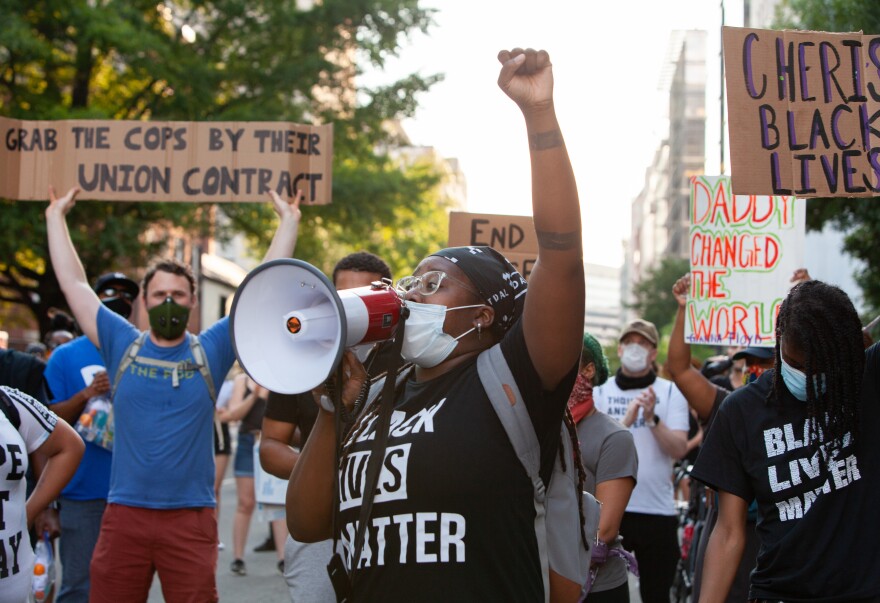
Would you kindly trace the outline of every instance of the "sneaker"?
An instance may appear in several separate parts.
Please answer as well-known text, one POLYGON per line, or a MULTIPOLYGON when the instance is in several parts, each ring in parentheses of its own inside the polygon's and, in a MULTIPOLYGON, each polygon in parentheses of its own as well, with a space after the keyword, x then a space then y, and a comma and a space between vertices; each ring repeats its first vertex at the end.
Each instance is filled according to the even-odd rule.
POLYGON ((246 576, 247 574, 245 562, 241 559, 235 559, 230 566, 231 573, 241 576, 246 576))
POLYGON ((283 574, 284 576, 284 566, 285 564, 283 559, 282 559, 277 562, 277 566, 279 573, 283 574))
POLYGON ((218 545, 218 549, 219 551, 223 551, 225 549, 225 545, 223 542, 219 542, 218 545))
POLYGON ((275 550, 275 546, 273 537, 269 536, 264 542, 254 547, 253 552, 269 552, 275 550))

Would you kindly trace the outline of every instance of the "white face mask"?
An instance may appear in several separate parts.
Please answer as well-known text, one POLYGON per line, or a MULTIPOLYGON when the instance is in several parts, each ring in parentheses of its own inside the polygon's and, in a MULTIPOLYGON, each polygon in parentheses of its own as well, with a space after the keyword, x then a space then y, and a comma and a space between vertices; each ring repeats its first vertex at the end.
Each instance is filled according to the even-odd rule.
POLYGON ((453 337, 443 331, 446 312, 454 310, 479 307, 484 304, 471 305, 449 308, 442 305, 421 303, 409 301, 405 303, 410 312, 405 324, 401 354, 404 360, 423 368, 432 368, 446 359, 458 344, 458 340, 475 330, 475 326, 457 337, 453 337))
POLYGON ((649 351, 644 347, 635 343, 624 345, 623 351, 620 357, 622 367, 632 373, 639 373, 648 368, 648 361, 649 351))

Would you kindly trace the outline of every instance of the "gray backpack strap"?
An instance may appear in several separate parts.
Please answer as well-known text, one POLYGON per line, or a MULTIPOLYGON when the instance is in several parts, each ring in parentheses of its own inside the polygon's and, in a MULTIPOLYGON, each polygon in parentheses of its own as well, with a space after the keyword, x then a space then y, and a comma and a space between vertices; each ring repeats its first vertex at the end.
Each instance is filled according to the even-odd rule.
POLYGON ((140 357, 138 355, 145 342, 149 332, 145 331, 128 346, 117 369, 112 388, 112 395, 114 395, 123 374, 133 362, 155 366, 172 370, 172 387, 179 388, 179 371, 197 369, 205 381, 212 402, 216 403, 216 390, 203 348, 197 336, 190 333, 190 347, 193 358, 193 363, 185 362, 170 362, 157 359, 140 357))
POLYGON ((134 362, 148 335, 148 332, 143 332, 128 346, 118 367, 112 384, 111 399, 115 399, 115 393, 120 382, 121 378, 130 365, 134 362))
POLYGON ((545 601, 549 601, 549 567, 545 501, 546 497, 545 485, 540 475, 540 445, 523 399, 501 349, 499 343, 478 355, 477 365, 479 376, 493 407, 501 422, 517 455, 533 485, 534 490, 535 520, 535 530, 540 558, 542 578, 544 583, 545 601))
POLYGON ((207 386, 212 401, 216 404, 217 397, 216 390, 205 354, 197 335, 190 334, 190 345, 194 363, 199 366, 199 371, 203 378, 207 386))

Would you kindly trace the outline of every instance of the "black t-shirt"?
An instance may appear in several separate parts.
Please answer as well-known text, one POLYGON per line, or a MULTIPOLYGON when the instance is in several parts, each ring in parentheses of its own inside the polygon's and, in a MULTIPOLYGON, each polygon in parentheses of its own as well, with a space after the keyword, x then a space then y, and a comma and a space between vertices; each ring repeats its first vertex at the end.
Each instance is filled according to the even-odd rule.
POLYGON ((45 362, 32 355, 12 350, 0 350, 0 385, 6 385, 17 389, 31 396, 46 405, 49 398, 48 387, 44 378, 45 362))
POLYGON ((747 501, 757 497, 758 509, 757 533, 761 543, 755 571, 751 575, 750 598, 796 601, 851 601, 880 595, 880 540, 876 530, 880 508, 880 372, 880 352, 875 344, 866 353, 866 365, 860 409, 860 438, 857 445, 848 439, 829 461, 823 461, 821 455, 805 448, 807 412, 806 405, 786 392, 781 405, 765 402, 773 381, 773 371, 766 371, 757 381, 730 394, 719 409, 692 474, 711 487, 734 494, 747 501))
POLYGON ((317 419, 319 410, 311 392, 296 394, 283 394, 270 392, 265 413, 266 418, 297 425, 301 434, 301 442, 303 447, 317 419))
MULTIPOLYGON (((262 397, 258 397, 253 404, 245 416, 241 420, 239 430, 243 432, 254 433, 260 432, 262 423, 262 419, 265 413, 267 403, 267 399, 262 397)), ((246 388, 245 392, 245 396, 249 396, 252 392, 251 388, 246 388)))
MULTIPOLYGON (((533 522, 535 515, 532 486, 481 384, 475 360, 425 383, 409 379, 395 405, 388 445, 368 528, 368 538, 355 579, 355 599, 367 601, 507 601, 540 602, 545 598, 533 522)), ((544 392, 527 352, 521 326, 516 324, 502 341, 502 349, 528 407, 542 447, 542 476, 549 477, 558 447, 560 421, 576 375, 576 364, 554 392, 544 392)), ((368 420, 363 429, 355 429, 351 445, 341 462, 340 495, 343 542, 350 557, 360 513, 364 478, 375 431, 375 420, 368 420)))

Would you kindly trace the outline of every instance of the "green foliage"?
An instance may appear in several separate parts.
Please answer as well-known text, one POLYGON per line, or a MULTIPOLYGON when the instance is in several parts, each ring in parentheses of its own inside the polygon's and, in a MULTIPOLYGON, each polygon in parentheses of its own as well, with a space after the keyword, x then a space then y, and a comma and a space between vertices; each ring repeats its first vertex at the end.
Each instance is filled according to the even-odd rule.
MULTIPOLYGON (((876 245, 880 237, 880 209, 877 199, 837 198, 825 199, 809 199, 807 206, 807 226, 812 230, 820 230, 829 223, 845 231, 844 250, 864 262, 864 267, 855 274, 855 280, 861 286, 866 304, 874 315, 880 308, 880 246, 876 245)), ((784 0, 777 14, 775 27, 834 32, 863 31, 867 33, 880 33, 880 4, 875 0, 784 0)))
POLYGON ((639 317, 651 322, 660 330, 673 321, 678 305, 671 292, 673 285, 678 279, 689 271, 689 264, 688 259, 669 257, 664 257, 658 265, 649 271, 645 278, 635 285, 634 292, 635 301, 630 307, 635 310, 639 317))
MULTIPOLYGON (((430 27, 432 10, 421 8, 418 0, 325 0, 304 11, 296 0, 0 0, 0 114, 25 119, 99 118, 104 119, 225 120, 288 121, 335 124, 333 205, 305 208, 297 255, 326 269, 347 251, 365 248, 386 257, 397 271, 411 270, 424 250, 441 244, 446 232, 445 201, 437 196, 438 175, 432 166, 420 165, 403 169, 390 158, 375 151, 393 144, 384 123, 414 115, 417 95, 439 80, 439 76, 412 75, 384 88, 355 90, 354 83, 364 64, 379 66, 398 52, 403 36, 430 27)), ((93 278, 104 271, 144 266, 149 257, 167 248, 167 242, 144 236, 152 224, 180 226, 192 237, 212 234, 223 241, 238 232, 247 235, 258 257, 265 251, 276 223, 270 204, 229 204, 216 206, 226 219, 214 221, 210 206, 184 203, 79 203, 69 217, 70 230, 87 272, 93 278)), ((28 305, 45 329, 47 308, 65 306, 48 260, 42 204, 0 201, 0 229, 11 235, 0 240, 0 302, 28 305)))

